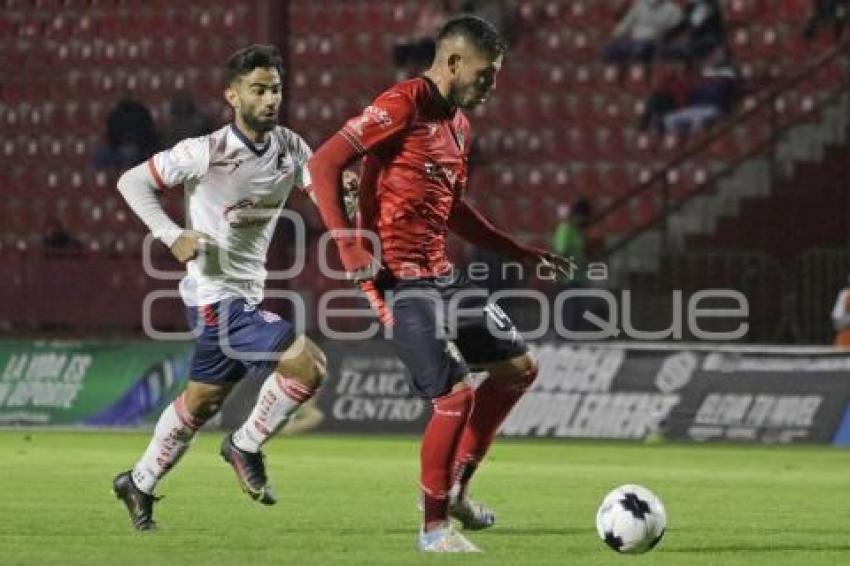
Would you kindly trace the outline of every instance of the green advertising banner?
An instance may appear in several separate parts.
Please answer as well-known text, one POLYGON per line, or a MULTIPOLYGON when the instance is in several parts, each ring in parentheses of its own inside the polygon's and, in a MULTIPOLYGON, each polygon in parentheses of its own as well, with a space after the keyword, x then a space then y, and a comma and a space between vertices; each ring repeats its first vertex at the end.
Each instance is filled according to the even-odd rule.
POLYGON ((159 343, 146 341, 0 341, 0 424, 49 425, 134 426, 155 419, 161 407, 181 389, 187 377, 191 345, 186 343, 159 343))

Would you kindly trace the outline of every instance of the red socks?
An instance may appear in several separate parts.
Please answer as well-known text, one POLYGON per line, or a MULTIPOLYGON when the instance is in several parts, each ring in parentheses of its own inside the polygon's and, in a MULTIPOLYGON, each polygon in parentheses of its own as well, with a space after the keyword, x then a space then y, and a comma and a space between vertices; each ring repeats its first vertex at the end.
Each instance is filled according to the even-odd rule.
POLYGON ((452 480, 452 466, 457 447, 472 410, 474 395, 471 388, 466 387, 432 400, 433 413, 424 433, 420 451, 421 467, 421 485, 423 493, 424 521, 426 530, 435 524, 445 522, 448 517, 448 493, 452 480))
POLYGON ((522 377, 518 383, 502 379, 487 378, 477 389, 474 396, 474 409, 469 418, 458 446, 453 467, 453 480, 460 488, 459 496, 464 497, 466 487, 478 464, 484 457, 494 438, 508 414, 537 376, 538 369, 535 363, 522 377))

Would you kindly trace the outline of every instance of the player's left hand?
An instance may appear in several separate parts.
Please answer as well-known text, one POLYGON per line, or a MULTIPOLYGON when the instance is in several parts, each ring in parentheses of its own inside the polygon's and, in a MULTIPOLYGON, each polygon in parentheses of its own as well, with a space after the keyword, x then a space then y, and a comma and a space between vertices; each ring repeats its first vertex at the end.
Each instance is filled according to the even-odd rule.
POLYGON ((558 279, 570 279, 574 276, 574 272, 576 268, 575 263, 569 258, 547 251, 543 251, 537 256, 538 263, 551 273, 555 275, 558 279))

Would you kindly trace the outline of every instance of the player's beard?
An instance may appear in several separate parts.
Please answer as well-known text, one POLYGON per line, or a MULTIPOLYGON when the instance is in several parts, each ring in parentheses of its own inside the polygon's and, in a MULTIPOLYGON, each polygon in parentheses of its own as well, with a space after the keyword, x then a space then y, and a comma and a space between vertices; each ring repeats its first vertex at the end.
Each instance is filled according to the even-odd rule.
POLYGON ((278 111, 274 111, 274 115, 268 118, 261 116, 258 114, 251 114, 243 113, 241 117, 244 124, 245 124, 251 129, 256 132, 264 133, 273 130, 278 122, 278 111))
POLYGON ((458 96, 455 97, 456 105, 461 108, 471 110, 483 103, 488 95, 488 93, 482 93, 473 85, 471 85, 461 91, 458 96))

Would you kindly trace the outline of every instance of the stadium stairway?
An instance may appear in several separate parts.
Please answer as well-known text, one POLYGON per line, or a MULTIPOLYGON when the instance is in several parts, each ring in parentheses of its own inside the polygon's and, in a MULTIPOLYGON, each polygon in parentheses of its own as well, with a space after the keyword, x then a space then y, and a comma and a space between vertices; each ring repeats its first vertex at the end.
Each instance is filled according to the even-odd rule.
MULTIPOLYGON (((607 245, 615 249, 608 257, 613 287, 621 286, 629 274, 658 272, 666 255, 686 252, 698 242, 710 242, 718 233, 721 224, 725 227, 741 213, 742 202, 770 202, 779 186, 794 184, 805 187, 808 179, 796 173, 801 170, 807 173, 823 163, 826 158, 847 145, 850 122, 850 95, 845 91, 824 102, 820 109, 813 109, 811 100, 804 100, 803 104, 810 114, 808 118, 788 125, 761 151, 731 167, 717 179, 713 186, 682 200, 678 206, 673 206, 665 221, 656 222, 622 245, 617 245, 622 235, 608 235, 607 245)), ((746 231, 742 231, 737 247, 747 248, 746 231)), ((784 106, 781 94, 773 102, 780 110, 784 106)), ((776 223, 777 229, 781 229, 781 223, 776 223)))
MULTIPOLYGON (((704 236, 714 234, 721 219, 738 216, 742 201, 749 199, 770 199, 774 191, 774 186, 771 182, 770 161, 767 157, 757 157, 745 161, 736 167, 732 173, 718 182, 716 190, 695 196, 682 208, 672 213, 668 219, 667 232, 667 252, 684 252, 692 241, 691 236, 704 236)), ((816 164, 822 162, 828 149, 846 143, 850 118, 850 102, 845 96, 824 110, 819 122, 795 126, 786 131, 778 142, 776 150, 779 170, 778 183, 789 181, 802 164, 816 164)), ((644 233, 625 249, 617 253, 647 259, 632 263, 631 268, 657 268, 662 246, 662 229, 656 228, 644 233)))

